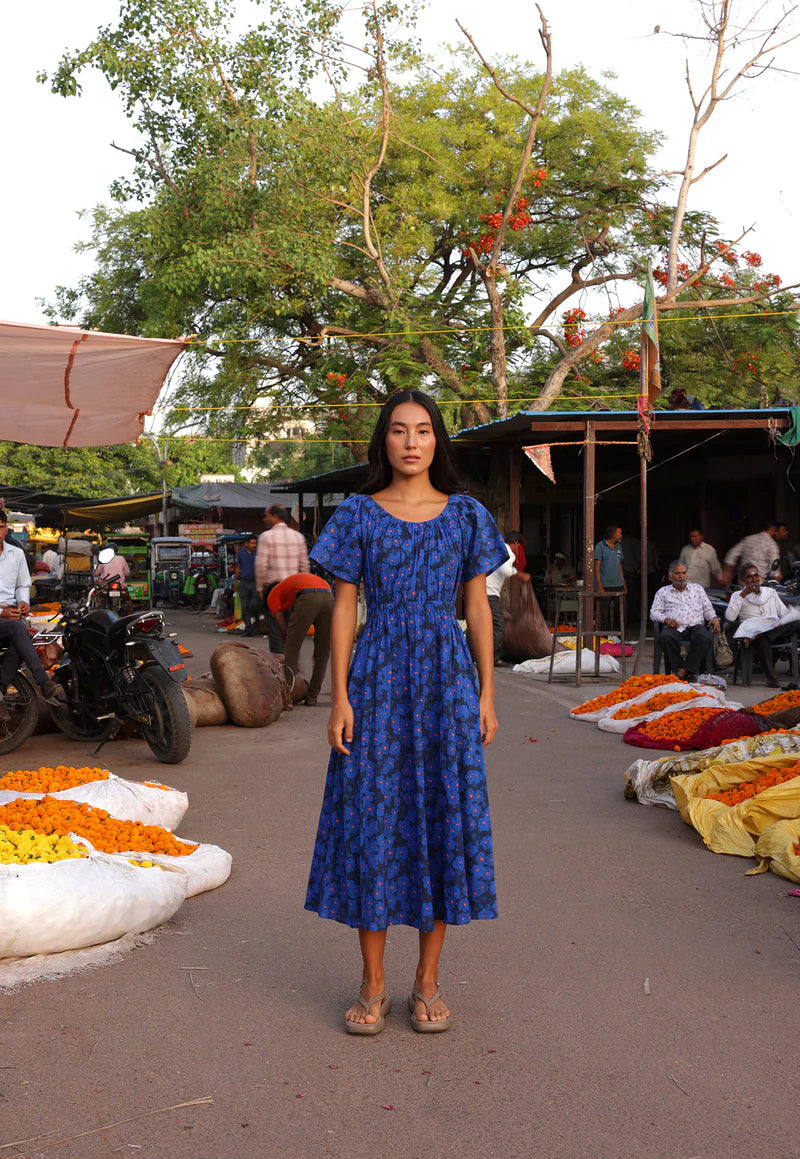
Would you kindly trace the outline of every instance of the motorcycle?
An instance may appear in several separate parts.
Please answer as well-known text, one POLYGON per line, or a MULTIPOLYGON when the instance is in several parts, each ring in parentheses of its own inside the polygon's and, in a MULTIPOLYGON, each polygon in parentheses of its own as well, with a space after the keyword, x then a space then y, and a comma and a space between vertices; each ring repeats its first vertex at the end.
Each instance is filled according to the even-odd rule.
POLYGON ((113 611, 118 615, 123 614, 129 614, 132 610, 133 604, 126 585, 123 581, 113 578, 96 581, 92 597, 92 606, 99 608, 107 608, 113 611))
MULTIPOLYGON (((3 702, 10 715, 10 720, 0 720, 0 754, 5 754, 16 750, 32 735, 38 719, 38 706, 36 689, 33 681, 24 671, 18 670, 8 685, 3 702)), ((0 649, 0 663, 7 652, 7 647, 3 645, 0 649)))
POLYGON ((160 611, 144 611, 120 617, 111 609, 92 607, 94 588, 83 603, 66 605, 59 627, 67 655, 52 677, 65 689, 66 703, 50 707, 53 720, 61 731, 78 740, 98 740, 101 746, 125 725, 132 724, 147 743, 157 759, 172 765, 184 761, 191 747, 192 728, 187 703, 177 682, 186 678, 185 669, 176 643, 164 633, 164 617, 160 611))

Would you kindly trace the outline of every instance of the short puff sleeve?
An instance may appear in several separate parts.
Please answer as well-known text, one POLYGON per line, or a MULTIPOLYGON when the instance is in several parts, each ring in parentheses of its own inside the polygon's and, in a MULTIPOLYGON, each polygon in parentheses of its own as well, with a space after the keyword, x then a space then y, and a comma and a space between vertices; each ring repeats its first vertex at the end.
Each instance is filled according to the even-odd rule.
POLYGON ((464 496, 460 498, 464 506, 462 525, 462 540, 463 544, 461 581, 466 582, 481 574, 490 574, 508 560, 508 547, 489 512, 480 503, 468 496, 464 496))
POLYGON ((363 566, 363 546, 361 528, 361 511, 362 497, 357 495, 346 499, 331 516, 310 553, 310 558, 337 577, 349 583, 357 584, 361 581, 363 566))

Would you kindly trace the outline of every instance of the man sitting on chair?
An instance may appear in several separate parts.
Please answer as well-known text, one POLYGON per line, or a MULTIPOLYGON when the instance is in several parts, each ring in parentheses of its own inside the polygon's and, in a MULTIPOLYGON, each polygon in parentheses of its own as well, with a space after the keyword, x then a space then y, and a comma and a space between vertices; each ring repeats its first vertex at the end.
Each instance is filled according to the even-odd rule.
POLYGON ((781 600, 773 588, 761 589, 761 576, 757 565, 750 563, 741 568, 740 576, 743 586, 741 590, 733 593, 725 613, 726 620, 734 624, 739 623, 735 635, 745 647, 751 646, 760 659, 766 675, 768 687, 780 687, 776 674, 772 650, 773 645, 789 641, 793 632, 798 631, 798 617, 781 600))
POLYGON ((666 661, 666 668, 682 679, 696 679, 713 635, 720 632, 720 623, 704 589, 698 584, 688 582, 687 566, 677 559, 670 566, 668 572, 671 583, 660 588, 655 594, 650 613, 652 620, 661 625, 660 638, 666 661), (683 643, 689 645, 685 662, 681 664, 680 650, 683 643))

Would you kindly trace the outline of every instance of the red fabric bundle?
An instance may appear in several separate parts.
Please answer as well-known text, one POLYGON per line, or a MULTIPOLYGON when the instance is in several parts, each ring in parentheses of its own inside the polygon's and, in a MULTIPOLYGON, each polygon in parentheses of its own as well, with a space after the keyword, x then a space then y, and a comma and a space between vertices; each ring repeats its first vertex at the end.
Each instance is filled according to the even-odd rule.
POLYGON ((715 747, 742 736, 753 736, 768 730, 769 725, 760 722, 750 714, 733 710, 721 712, 703 723, 690 737, 691 747, 698 750, 715 747))
POLYGON ((696 747, 690 739, 684 740, 651 737, 640 730, 640 725, 634 725, 625 732, 623 736, 624 742, 647 749, 662 749, 688 751, 696 747))

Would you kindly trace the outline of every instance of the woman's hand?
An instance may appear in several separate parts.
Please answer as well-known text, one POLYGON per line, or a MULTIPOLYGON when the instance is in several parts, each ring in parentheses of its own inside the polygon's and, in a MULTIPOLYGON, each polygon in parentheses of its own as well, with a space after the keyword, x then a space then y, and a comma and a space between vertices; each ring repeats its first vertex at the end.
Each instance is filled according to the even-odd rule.
POLYGON ((350 750, 344 746, 353 742, 354 716, 352 707, 348 700, 341 703, 334 703, 328 723, 328 740, 330 745, 335 751, 346 755, 350 755, 350 750))
POLYGON ((498 727, 498 721, 495 713, 493 697, 488 695, 482 695, 479 702, 480 710, 480 721, 483 747, 488 746, 494 740, 498 727))

